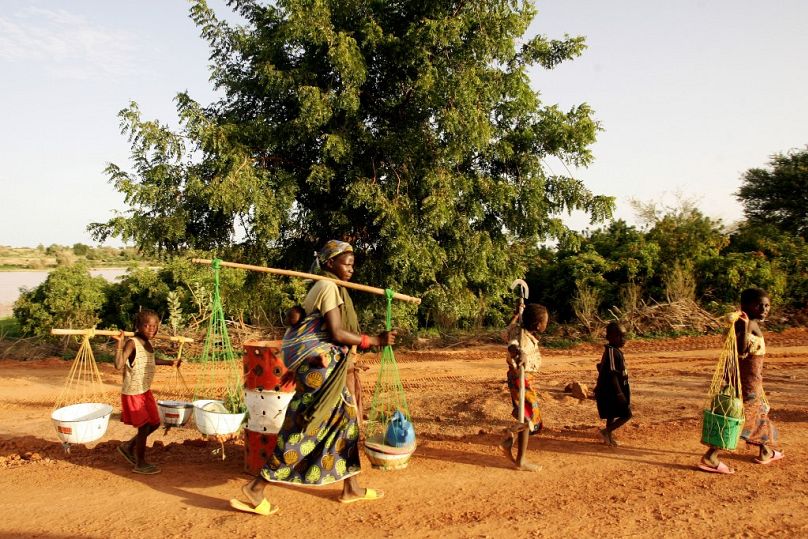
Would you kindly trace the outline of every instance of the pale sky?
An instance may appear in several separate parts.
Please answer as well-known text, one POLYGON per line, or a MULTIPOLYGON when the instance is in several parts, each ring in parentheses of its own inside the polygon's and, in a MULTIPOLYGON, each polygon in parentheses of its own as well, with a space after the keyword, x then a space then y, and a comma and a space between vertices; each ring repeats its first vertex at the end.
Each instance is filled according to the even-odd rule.
MULTIPOLYGON (((808 49, 808 2, 797 0, 763 2, 747 0, 679 0, 675 2, 640 0, 537 0, 539 14, 529 31, 553 37, 585 35, 589 47, 583 56, 549 71, 532 71, 532 81, 546 103, 557 103, 563 108, 589 102, 603 128, 593 149, 596 161, 587 169, 574 171, 594 193, 617 196, 617 216, 635 222, 629 198, 674 204, 676 193, 695 200, 705 214, 729 223, 742 217, 741 207, 733 197, 745 169, 766 165, 771 154, 808 144, 808 72, 803 59, 808 49)), ((187 15, 188 4, 182 0, 84 0, 0 0, 0 245, 27 246, 92 242, 85 225, 108 219, 123 203, 102 172, 109 161, 128 169, 128 143, 120 133, 116 113, 134 99, 146 118, 176 124, 173 96, 184 89, 204 105, 214 98, 208 79, 208 47, 187 15)), ((560 162, 547 162, 556 174, 566 172, 560 162)), ((578 215, 568 220, 576 229, 586 225, 578 215)), ((226 10, 220 1, 208 2, 219 12, 226 10)))

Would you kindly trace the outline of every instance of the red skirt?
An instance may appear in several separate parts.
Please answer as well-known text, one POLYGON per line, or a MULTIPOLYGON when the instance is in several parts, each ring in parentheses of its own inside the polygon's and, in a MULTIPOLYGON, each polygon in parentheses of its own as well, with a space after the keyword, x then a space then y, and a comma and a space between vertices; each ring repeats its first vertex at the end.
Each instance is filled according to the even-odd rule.
POLYGON ((160 426, 160 419, 156 401, 151 391, 149 390, 143 394, 131 395, 121 394, 122 409, 121 418, 123 423, 139 428, 147 424, 160 426))

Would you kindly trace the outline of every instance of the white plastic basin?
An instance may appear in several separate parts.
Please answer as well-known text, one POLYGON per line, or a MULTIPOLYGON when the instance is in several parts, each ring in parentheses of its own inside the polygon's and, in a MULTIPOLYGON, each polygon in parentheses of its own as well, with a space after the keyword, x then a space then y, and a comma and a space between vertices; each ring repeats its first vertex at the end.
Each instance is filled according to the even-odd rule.
POLYGON ((393 454, 387 453, 373 449, 365 445, 364 450, 366 455, 374 467, 386 470, 396 470, 406 468, 411 456, 415 449, 413 445, 408 452, 401 454, 393 454))
POLYGON ((193 405, 189 402, 184 401, 162 400, 157 400, 158 408, 161 421, 165 426, 184 426, 188 421, 192 415, 193 411, 193 405))
POLYGON ((216 400, 205 399, 193 401, 193 413, 195 422, 198 429, 202 434, 209 435, 224 435, 233 433, 238 431, 245 417, 246 413, 236 413, 236 414, 210 410, 205 410, 206 405, 215 405, 216 408, 223 409, 224 405, 222 401, 216 400))
POLYGON ((56 409, 51 417, 59 438, 63 443, 76 443, 80 444, 87 443, 97 440, 103 436, 107 429, 110 416, 113 410, 111 405, 100 403, 80 403, 56 409))
POLYGON ((285 392, 254 390, 245 390, 245 403, 248 409, 247 428, 252 431, 264 433, 275 434, 279 432, 284 421, 286 410, 295 392, 285 392))

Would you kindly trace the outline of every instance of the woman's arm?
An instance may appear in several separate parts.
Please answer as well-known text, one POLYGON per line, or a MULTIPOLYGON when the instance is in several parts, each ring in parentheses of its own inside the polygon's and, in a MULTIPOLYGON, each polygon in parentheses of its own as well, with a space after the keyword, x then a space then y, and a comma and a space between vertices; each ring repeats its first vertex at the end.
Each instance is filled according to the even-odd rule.
MULTIPOLYGON (((323 315, 326 321, 331 341, 336 344, 347 345, 355 345, 359 346, 362 342, 362 336, 347 330, 342 327, 341 314, 339 308, 334 308, 323 315)), ((370 346, 383 346, 395 344, 396 331, 394 330, 389 332, 385 331, 376 336, 368 336, 370 346)))

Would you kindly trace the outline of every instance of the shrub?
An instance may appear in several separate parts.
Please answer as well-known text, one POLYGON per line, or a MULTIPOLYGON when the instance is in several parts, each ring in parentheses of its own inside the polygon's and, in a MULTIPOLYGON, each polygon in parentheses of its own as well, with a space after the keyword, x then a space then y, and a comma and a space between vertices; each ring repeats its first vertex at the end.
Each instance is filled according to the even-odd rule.
POLYGON ((729 254, 704 259, 696 268, 699 295, 705 300, 720 305, 737 305, 740 293, 744 288, 757 287, 767 290, 773 303, 781 303, 787 280, 787 276, 774 265, 761 253, 727 253, 729 254))
POLYGON ((106 290, 109 285, 102 277, 92 277, 84 263, 60 267, 51 272, 43 283, 30 290, 23 289, 13 308, 14 318, 19 322, 21 332, 26 335, 44 336, 49 334, 51 327, 84 328, 94 327, 100 321, 99 314, 104 303, 106 290))

